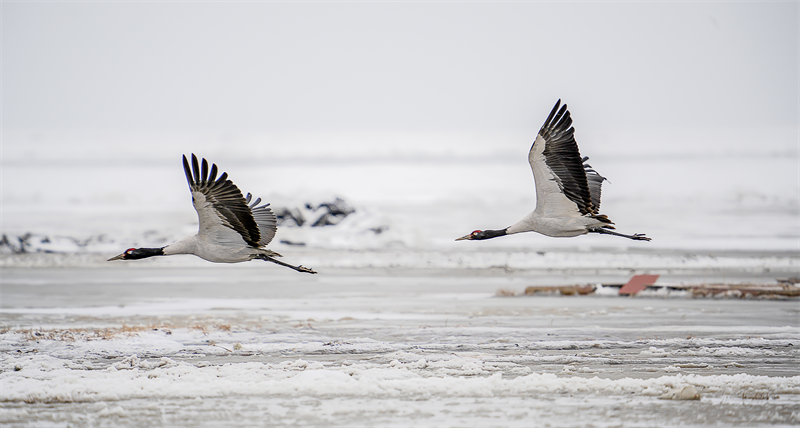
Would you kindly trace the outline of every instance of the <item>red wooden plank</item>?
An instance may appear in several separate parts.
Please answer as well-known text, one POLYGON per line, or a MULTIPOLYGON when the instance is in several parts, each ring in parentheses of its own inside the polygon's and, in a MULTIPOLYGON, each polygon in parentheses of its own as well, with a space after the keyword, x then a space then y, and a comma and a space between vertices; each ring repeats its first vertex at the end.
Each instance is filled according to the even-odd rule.
POLYGON ((659 277, 659 275, 636 275, 626 284, 619 290, 619 294, 635 294, 645 289, 649 285, 653 285, 659 277))

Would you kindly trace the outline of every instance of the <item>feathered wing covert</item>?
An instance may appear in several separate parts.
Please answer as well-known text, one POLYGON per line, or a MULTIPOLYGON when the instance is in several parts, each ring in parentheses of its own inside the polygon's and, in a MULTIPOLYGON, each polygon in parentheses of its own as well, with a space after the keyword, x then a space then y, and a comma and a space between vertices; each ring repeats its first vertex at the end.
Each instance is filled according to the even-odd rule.
POLYGON ((260 206, 257 205, 261 202, 261 198, 257 198, 254 202, 251 203, 252 196, 249 192, 245 199, 251 210, 254 219, 258 226, 260 234, 259 246, 264 246, 270 243, 276 234, 277 228, 277 219, 275 215, 269 207, 270 203, 260 206))
POLYGON ((533 172, 537 194, 537 205, 536 210, 546 217, 559 217, 571 215, 587 215, 610 224, 606 216, 599 214, 601 187, 605 178, 600 175, 587 163, 588 157, 581 157, 574 135, 571 116, 565 103, 562 107, 559 99, 541 128, 529 153, 529 162, 533 172))
POLYGON ((192 167, 183 155, 183 164, 187 180, 192 194, 194 206, 198 214, 200 235, 205 235, 221 244, 235 245, 244 240, 249 246, 258 247, 268 244, 274 238, 277 228, 276 219, 268 205, 257 206, 261 198, 250 204, 251 197, 249 193, 246 199, 237 186, 227 179, 227 173, 223 173, 217 178, 218 167, 213 163, 209 171, 207 159, 199 163, 196 156, 192 154, 192 167))

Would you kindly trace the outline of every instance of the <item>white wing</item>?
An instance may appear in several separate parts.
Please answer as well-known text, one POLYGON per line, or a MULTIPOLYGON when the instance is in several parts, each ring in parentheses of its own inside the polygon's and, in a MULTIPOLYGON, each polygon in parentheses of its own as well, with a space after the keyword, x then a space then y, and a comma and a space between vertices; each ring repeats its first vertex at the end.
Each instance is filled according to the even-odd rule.
MULTIPOLYGON (((537 202, 536 211, 546 217, 565 217, 598 214, 598 208, 594 205, 587 178, 586 170, 575 140, 571 117, 565 104, 559 111, 560 99, 556 104, 539 132, 529 153, 529 160, 534 176, 537 194, 537 202)), ((599 206, 599 184, 596 194, 599 206)))
POLYGON ((542 152, 546 143, 542 136, 538 135, 529 153, 529 161, 534 176, 537 198, 535 211, 544 217, 569 217, 581 215, 577 205, 562 192, 562 185, 559 178, 545 163, 545 157, 542 152))
POLYGON ((233 248, 241 248, 245 247, 249 244, 244 238, 225 217, 221 215, 214 206, 213 198, 207 198, 207 195, 199 191, 192 191, 193 204, 198 214, 199 226, 198 236, 208 242, 233 248))

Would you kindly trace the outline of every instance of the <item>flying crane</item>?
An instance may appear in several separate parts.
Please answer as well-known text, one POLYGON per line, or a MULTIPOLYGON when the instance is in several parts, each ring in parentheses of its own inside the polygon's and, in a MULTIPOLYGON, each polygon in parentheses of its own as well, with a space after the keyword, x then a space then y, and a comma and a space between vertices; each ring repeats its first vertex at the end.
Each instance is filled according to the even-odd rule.
POLYGON ((530 231, 553 237, 572 237, 590 233, 613 235, 635 240, 650 241, 644 234, 625 235, 614 231, 613 222, 605 215, 599 213, 601 186, 606 179, 598 173, 587 163, 589 157, 581 157, 574 135, 571 116, 565 103, 562 107, 559 99, 541 128, 530 150, 528 158, 534 177, 536 192, 536 206, 534 210, 518 222, 504 229, 496 230, 477 230, 455 240, 481 240, 530 231))
POLYGON ((210 262, 223 263, 235 263, 258 259, 278 264, 302 272, 316 274, 314 270, 301 266, 294 266, 275 259, 281 255, 264 247, 271 242, 277 232, 277 219, 268 204, 259 206, 260 198, 253 201, 250 193, 245 197, 224 171, 217 179, 218 168, 214 163, 209 170, 206 158, 199 164, 196 156, 192 154, 191 168, 185 155, 183 158, 183 167, 191 191, 193 205, 198 214, 199 226, 198 233, 161 248, 130 248, 123 253, 108 260, 133 260, 151 257, 181 254, 192 254, 210 262))

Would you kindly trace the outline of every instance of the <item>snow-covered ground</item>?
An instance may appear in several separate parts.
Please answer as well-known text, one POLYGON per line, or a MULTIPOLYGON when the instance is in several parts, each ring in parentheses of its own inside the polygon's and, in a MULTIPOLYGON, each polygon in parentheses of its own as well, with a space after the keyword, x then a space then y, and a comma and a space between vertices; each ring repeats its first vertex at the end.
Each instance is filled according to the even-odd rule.
POLYGON ((424 426, 588 426, 797 425, 800 421, 800 316, 797 300, 693 299, 678 291, 622 299, 607 291, 585 297, 496 297, 497 291, 520 294, 528 285, 619 284, 640 273, 660 274, 659 284, 766 283, 800 274, 799 166, 795 132, 693 132, 671 135, 639 133, 604 142, 602 134, 578 141, 595 168, 611 180, 604 187, 602 209, 624 233, 648 233, 651 243, 595 235, 560 240, 529 233, 482 242, 453 242, 474 229, 502 228, 518 220, 536 205, 532 179, 526 157, 530 136, 496 135, 101 135, 67 134, 5 135, 2 163, 2 231, 10 245, 2 248, 2 307, 0 311, 0 420, 4 426, 227 426, 231 425, 424 426), (281 227, 273 246, 288 262, 314 267, 320 275, 305 275, 260 262, 220 266, 187 256, 109 263, 104 260, 132 246, 159 246, 194 232, 196 224, 179 156, 192 151, 217 163, 237 185, 279 207, 300 208, 309 217, 316 212, 303 207, 341 197, 357 211, 333 227, 281 227), (12 254, 12 248, 27 234, 27 254, 12 254))

